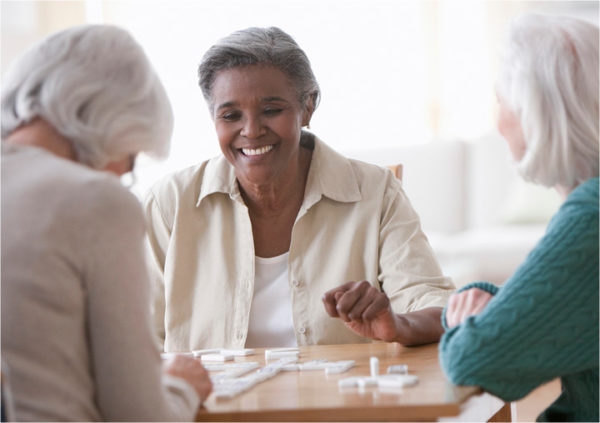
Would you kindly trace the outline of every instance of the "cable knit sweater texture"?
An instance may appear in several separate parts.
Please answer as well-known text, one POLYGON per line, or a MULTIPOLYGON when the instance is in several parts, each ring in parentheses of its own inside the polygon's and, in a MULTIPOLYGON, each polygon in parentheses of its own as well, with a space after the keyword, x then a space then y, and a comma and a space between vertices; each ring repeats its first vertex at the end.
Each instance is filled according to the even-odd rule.
POLYGON ((523 397, 538 386, 557 377, 561 378, 562 392, 556 401, 538 417, 538 421, 598 421, 599 397, 599 284, 598 177, 585 182, 574 190, 551 221, 544 236, 511 278, 500 288, 485 282, 477 282, 460 289, 479 288, 495 295, 481 314, 467 318, 461 325, 447 329, 444 310, 442 321, 447 330, 440 341, 440 357, 442 368, 453 383, 463 385, 475 385, 507 401, 512 401, 523 397))

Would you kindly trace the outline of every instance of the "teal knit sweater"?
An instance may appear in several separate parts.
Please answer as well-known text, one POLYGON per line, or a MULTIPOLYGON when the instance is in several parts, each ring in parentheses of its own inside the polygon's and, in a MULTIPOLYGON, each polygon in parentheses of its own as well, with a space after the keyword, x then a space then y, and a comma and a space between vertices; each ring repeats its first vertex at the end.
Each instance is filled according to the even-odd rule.
POLYGON ((441 366, 453 384, 478 386, 506 401, 521 399, 536 387, 557 377, 561 378, 562 392, 556 401, 538 417, 538 421, 599 421, 599 236, 598 221, 599 185, 598 178, 592 178, 579 186, 572 192, 551 221, 544 236, 511 278, 500 288, 485 282, 477 282, 460 289, 479 288, 495 295, 479 315, 469 317, 461 324, 451 329, 446 328, 445 309, 441 321, 446 329, 439 346, 441 366))

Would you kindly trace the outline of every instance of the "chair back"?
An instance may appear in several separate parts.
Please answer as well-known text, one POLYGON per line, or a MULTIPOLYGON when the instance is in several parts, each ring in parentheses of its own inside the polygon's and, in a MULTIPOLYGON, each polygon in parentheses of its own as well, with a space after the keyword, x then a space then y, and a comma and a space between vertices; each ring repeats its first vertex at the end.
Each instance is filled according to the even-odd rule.
POLYGON ((391 170, 397 179, 402 180, 403 172, 403 165, 401 164, 394 164, 396 165, 391 165, 385 166, 391 170))

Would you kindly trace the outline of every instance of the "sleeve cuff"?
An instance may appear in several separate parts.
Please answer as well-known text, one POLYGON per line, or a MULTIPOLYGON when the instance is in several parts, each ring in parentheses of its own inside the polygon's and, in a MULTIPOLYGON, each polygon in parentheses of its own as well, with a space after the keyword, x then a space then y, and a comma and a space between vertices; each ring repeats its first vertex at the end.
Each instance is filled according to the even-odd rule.
POLYGON ((457 293, 465 291, 469 289, 476 288, 480 289, 491 294, 491 295, 495 295, 499 290, 500 289, 498 286, 491 283, 490 282, 478 281, 479 282, 474 282, 466 285, 458 290, 457 289, 457 293))
MULTIPOLYGON (((499 287, 491 283, 482 281, 479 281, 468 284, 456 291, 458 293, 474 288, 480 289, 492 295, 494 295, 499 291, 499 287)), ((447 304, 442 311, 441 320, 442 325, 445 331, 450 330, 446 324, 446 318, 447 304)))
POLYGON ((202 403, 195 389, 187 382, 183 379, 166 374, 163 374, 163 382, 170 394, 179 400, 181 408, 178 411, 185 413, 184 410, 189 412, 192 420, 194 419, 198 409, 202 403))

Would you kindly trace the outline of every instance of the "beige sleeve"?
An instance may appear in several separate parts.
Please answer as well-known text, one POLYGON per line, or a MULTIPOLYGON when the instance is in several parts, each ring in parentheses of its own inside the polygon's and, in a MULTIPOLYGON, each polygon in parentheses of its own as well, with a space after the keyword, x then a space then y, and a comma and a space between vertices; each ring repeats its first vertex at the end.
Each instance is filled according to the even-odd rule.
POLYGON ((167 224, 158 205, 157 201, 153 192, 149 191, 145 197, 143 205, 147 223, 146 252, 146 259, 151 287, 152 318, 161 348, 164 348, 165 334, 165 294, 164 271, 166 252, 171 233, 171 229, 167 224))
POLYGON ((379 280, 382 288, 390 299, 394 310, 399 313, 404 313, 430 307, 445 307, 448 298, 453 292, 455 288, 450 278, 444 276, 432 249, 421 228, 419 217, 413 209, 400 184, 390 173, 388 177, 381 216, 379 266, 380 264, 379 280))

